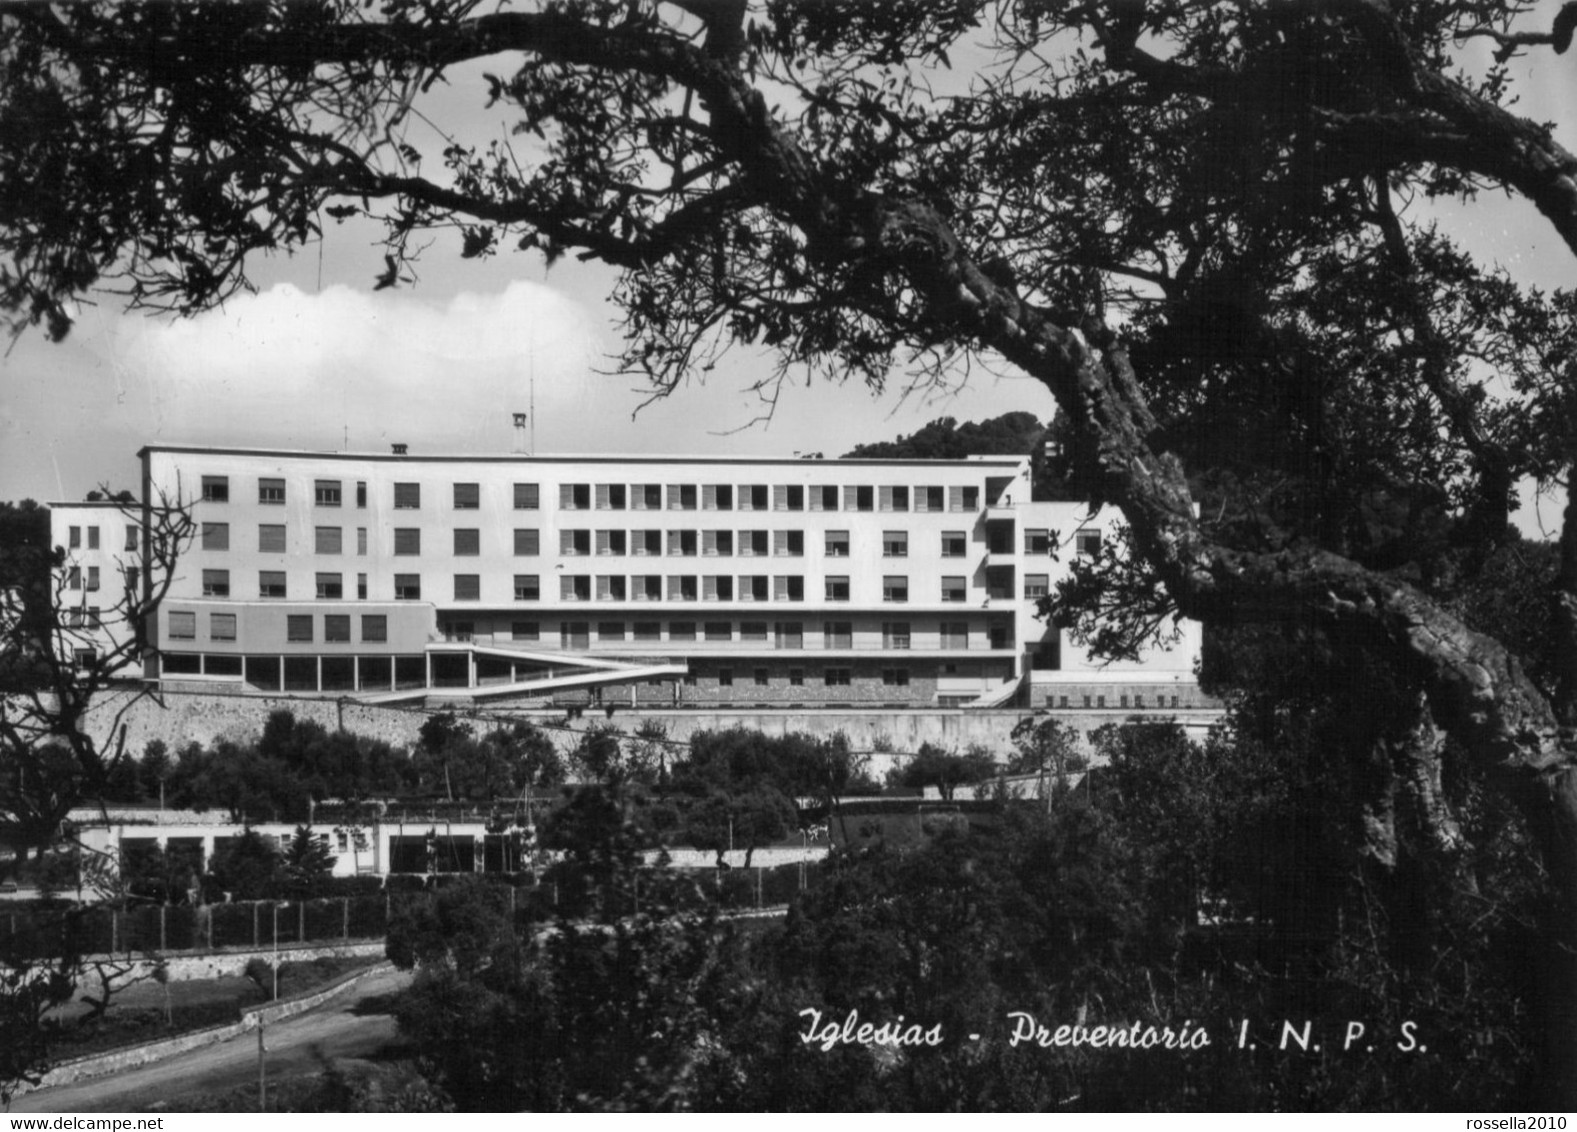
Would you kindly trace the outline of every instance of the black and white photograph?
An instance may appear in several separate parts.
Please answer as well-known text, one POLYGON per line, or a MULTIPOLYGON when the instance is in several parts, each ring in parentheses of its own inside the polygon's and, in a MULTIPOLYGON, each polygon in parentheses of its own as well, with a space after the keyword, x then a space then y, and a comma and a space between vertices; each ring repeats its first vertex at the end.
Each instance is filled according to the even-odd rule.
POLYGON ((1577 1108, 1577 190, 1577 0, 11 0, 0 10, 0 1111, 9 1127, 194 1132, 236 1113, 414 1113, 451 1128, 465 1114, 741 1112, 1123 1113, 1126 1125, 1207 1113, 1457 1114, 1439 1127, 1562 1132, 1577 1108))

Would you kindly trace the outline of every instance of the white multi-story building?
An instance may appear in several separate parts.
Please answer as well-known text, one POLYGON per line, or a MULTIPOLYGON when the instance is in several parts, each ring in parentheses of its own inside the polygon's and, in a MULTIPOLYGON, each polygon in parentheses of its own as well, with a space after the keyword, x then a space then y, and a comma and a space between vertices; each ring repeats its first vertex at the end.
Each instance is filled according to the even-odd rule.
POLYGON ((144 530, 147 519, 141 504, 104 500, 48 504, 52 545, 65 554, 54 581, 57 618, 57 646, 78 661, 114 655, 123 674, 140 675, 142 668, 134 647, 121 647, 133 638, 132 623, 144 602, 144 530))
POLYGON ((144 498, 188 503, 197 529, 148 628, 148 677, 163 681, 385 700, 430 696, 535 699, 596 696, 612 703, 739 706, 1017 706, 1159 708, 1195 706, 1198 626, 1184 623, 1178 643, 1129 663, 1099 664, 1036 617, 1036 599, 1053 588, 1071 560, 1106 538, 1116 517, 1077 504, 1031 502, 1027 457, 975 457, 958 461, 525 456, 410 456, 152 446, 142 450, 144 498))

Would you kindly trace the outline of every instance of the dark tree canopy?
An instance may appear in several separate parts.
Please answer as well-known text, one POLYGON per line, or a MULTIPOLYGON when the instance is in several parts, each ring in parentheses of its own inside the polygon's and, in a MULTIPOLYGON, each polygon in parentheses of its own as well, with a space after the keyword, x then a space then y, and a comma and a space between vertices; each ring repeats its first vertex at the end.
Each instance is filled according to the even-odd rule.
MULTIPOLYGON (((105 287, 144 307, 195 312, 245 286, 248 256, 307 245, 328 221, 384 225, 380 287, 407 282, 412 258, 435 241, 471 258, 515 249, 596 259, 621 270, 615 296, 627 319, 623 365, 668 389, 733 345, 770 349, 783 367, 881 383, 896 369, 921 381, 980 367, 1016 368, 1055 394, 1067 479, 1084 497, 1122 509, 1133 556, 1081 573, 1061 596, 1058 617, 1087 632, 1089 610, 1138 610, 1100 643, 1119 651, 1172 610, 1217 626, 1266 627, 1385 675, 1386 701, 1401 712, 1371 742, 1384 790, 1411 795, 1438 845, 1461 832, 1431 785, 1448 769, 1496 783, 1518 802, 1565 903, 1556 937, 1577 942, 1577 512, 1568 500, 1555 571, 1537 589, 1549 628, 1548 680, 1531 675, 1514 642, 1464 617, 1464 599, 1504 545, 1517 482, 1567 485, 1577 441, 1577 296, 1539 292, 1461 249, 1425 202, 1516 195, 1533 204, 1553 239, 1577 253, 1577 159, 1510 97, 1510 60, 1567 67, 1573 11, 1486 0, 1297 0, 1231 5, 1198 0, 849 4, 772 0, 763 5, 586 0, 495 10, 464 0, 272 5, 8 5, 0 13, 0 303, 18 323, 67 334, 73 300, 105 287), (477 96, 506 127, 494 140, 424 153, 398 139, 433 84, 475 76, 477 96)), ((1571 1020, 1566 1063, 1577 1057, 1577 979, 1557 961, 1571 1020)))

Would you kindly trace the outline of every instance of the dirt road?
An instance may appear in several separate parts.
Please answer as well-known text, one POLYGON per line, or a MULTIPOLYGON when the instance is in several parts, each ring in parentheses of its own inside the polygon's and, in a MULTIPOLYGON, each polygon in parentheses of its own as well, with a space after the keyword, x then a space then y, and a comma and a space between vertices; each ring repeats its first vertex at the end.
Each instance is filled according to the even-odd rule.
MULTIPOLYGON (((231 1040, 204 1047, 122 1073, 29 1093, 14 1101, 10 1111, 73 1114, 144 1111, 157 1103, 163 1111, 182 1112, 182 1099, 256 1083, 259 1072, 256 1032, 249 1032, 231 1040)), ((410 973, 391 971, 367 977, 351 990, 309 1012, 267 1027, 265 1061, 269 1082, 320 1072, 327 1058, 367 1057, 395 1041, 397 1034, 391 1008, 393 993, 409 983, 410 973)))

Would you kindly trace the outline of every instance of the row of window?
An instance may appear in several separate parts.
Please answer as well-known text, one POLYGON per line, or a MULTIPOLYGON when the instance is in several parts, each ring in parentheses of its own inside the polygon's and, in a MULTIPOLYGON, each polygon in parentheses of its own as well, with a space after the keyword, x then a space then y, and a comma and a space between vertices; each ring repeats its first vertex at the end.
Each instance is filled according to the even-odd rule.
MULTIPOLYGON (((561 556, 658 556, 755 557, 799 557, 805 554, 805 532, 797 530, 647 530, 561 529, 558 550, 561 556)), ((313 534, 316 555, 345 554, 345 527, 316 525, 313 534)), ((257 545, 260 553, 288 553, 287 527, 283 524, 259 524, 257 545)), ((204 522, 201 528, 201 548, 208 551, 230 550, 230 523, 204 522)), ((422 554, 422 528, 393 528, 393 553, 402 557, 422 554)), ((482 550, 480 528, 456 528, 451 531, 454 556, 479 556, 482 550)), ((541 555, 540 531, 536 528, 515 528, 511 540, 515 556, 541 555)), ((910 544, 908 531, 888 530, 882 532, 882 557, 908 557, 910 544)), ((850 532, 844 529, 824 532, 823 552, 826 557, 850 557, 850 532)), ((941 557, 966 557, 969 539, 964 531, 943 531, 940 540, 941 557)), ((1049 539, 1046 531, 1027 531, 1026 553, 1049 553, 1049 539)), ((1080 554, 1095 554, 1099 548, 1099 531, 1080 531, 1077 541, 1080 554)), ((364 557, 368 552, 368 527, 355 528, 355 553, 364 557)))
MULTIPOLYGON (((776 649, 804 649, 806 626, 800 621, 720 621, 670 621, 664 634, 664 623, 657 621, 596 621, 596 641, 603 644, 631 640, 637 642, 771 642, 776 649)), ((949 650, 967 650, 970 646, 970 624, 962 621, 939 623, 939 648, 949 650)), ((827 621, 822 623, 822 647, 826 649, 853 649, 853 622, 827 621)), ((590 648, 593 623, 568 621, 560 625, 560 645, 567 650, 590 648)), ((913 637, 911 622, 882 622, 882 649, 887 650, 910 650, 913 637)), ((540 621, 513 621, 511 627, 513 640, 535 641, 541 639, 540 621)), ((1007 626, 993 626, 987 631, 991 649, 1012 647, 1007 626)), ((451 639, 470 639, 474 631, 474 622, 450 622, 446 630, 451 639)))
MULTIPOLYGON (((756 575, 666 575, 667 601, 804 601, 804 577, 756 575)), ((664 575, 564 575, 560 577, 560 601, 600 601, 662 601, 665 595, 664 575)), ((202 596, 213 598, 233 597, 230 573, 228 569, 203 569, 202 596)), ((288 577, 286 571, 259 571, 259 599, 288 599, 288 577)), ((314 596, 320 600, 342 600, 345 596, 344 574, 334 572, 316 572, 314 596)), ((453 601, 481 601, 481 574, 453 574, 453 601)), ((910 601, 910 585, 907 576, 883 576, 882 585, 883 602, 900 603, 910 601)), ((394 595, 397 600, 421 600, 422 593, 421 574, 394 574, 394 595)), ((541 601, 540 575, 513 575, 514 601, 541 601)), ((948 604, 967 601, 968 586, 963 576, 945 576, 941 579, 940 600, 948 604)), ((850 602, 850 577, 833 575, 824 580, 824 600, 831 602, 850 602)), ((1047 596, 1049 575, 1025 575, 1024 598, 1035 599, 1047 596)), ((368 574, 356 574, 356 600, 368 600, 368 574)), ((97 569, 90 568, 89 591, 98 589, 97 569)))
MULTIPOLYGON (((835 485, 617 484, 568 483, 559 485, 560 510, 615 510, 802 511, 963 512, 979 510, 980 488, 976 486, 835 485)), ((453 482, 451 499, 454 510, 479 510, 482 486, 476 482, 453 482)), ((314 505, 322 507, 340 507, 344 498, 343 480, 314 480, 314 505)), ((391 485, 394 509, 419 509, 422 505, 422 483, 398 482, 391 485)), ((201 484, 204 503, 227 503, 231 499, 229 475, 204 475, 201 484)), ((257 502, 268 505, 286 504, 286 480, 277 477, 257 478, 257 502)), ((535 483, 511 484, 514 510, 540 509, 540 485, 535 483)), ((354 482, 355 506, 367 507, 367 482, 354 482)))
MULTIPOLYGON (((73 549, 82 549, 84 545, 83 536, 86 532, 86 549, 91 550, 101 549, 100 527, 95 525, 86 526, 70 525, 68 529, 68 548, 73 549)), ((125 527, 125 550, 134 551, 139 547, 139 525, 129 522, 125 527)))
MULTIPOLYGON (((744 621, 737 624, 731 621, 669 621, 665 635, 662 621, 604 621, 595 623, 598 643, 637 641, 695 642, 772 641, 776 649, 804 649, 805 627, 803 622, 744 621)), ((303 614, 286 615, 286 640, 297 644, 319 639, 333 643, 351 642, 353 621, 359 620, 361 642, 382 643, 389 639, 386 614, 303 614)), ((172 609, 168 615, 168 638, 173 641, 197 640, 198 611, 172 609)), ((822 623, 822 647, 826 649, 852 649, 854 637, 852 622, 827 621, 822 623)), ((967 650, 970 646, 969 622, 942 622, 939 626, 939 648, 947 650, 967 650)), ((883 622, 881 632, 883 650, 910 650, 913 636, 910 622, 883 622)), ((207 640, 236 641, 237 614, 209 611, 207 618, 207 640)), ((561 645, 567 649, 588 649, 592 638, 590 622, 562 622, 561 645)), ((527 641, 541 640, 540 621, 512 621, 511 639, 527 641)), ((992 627, 987 635, 991 648, 1012 647, 1006 627, 992 627)), ((446 626, 449 637, 468 641, 474 633, 474 623, 460 622, 446 626)), ((97 625, 98 610, 91 610, 92 624, 97 625)))

